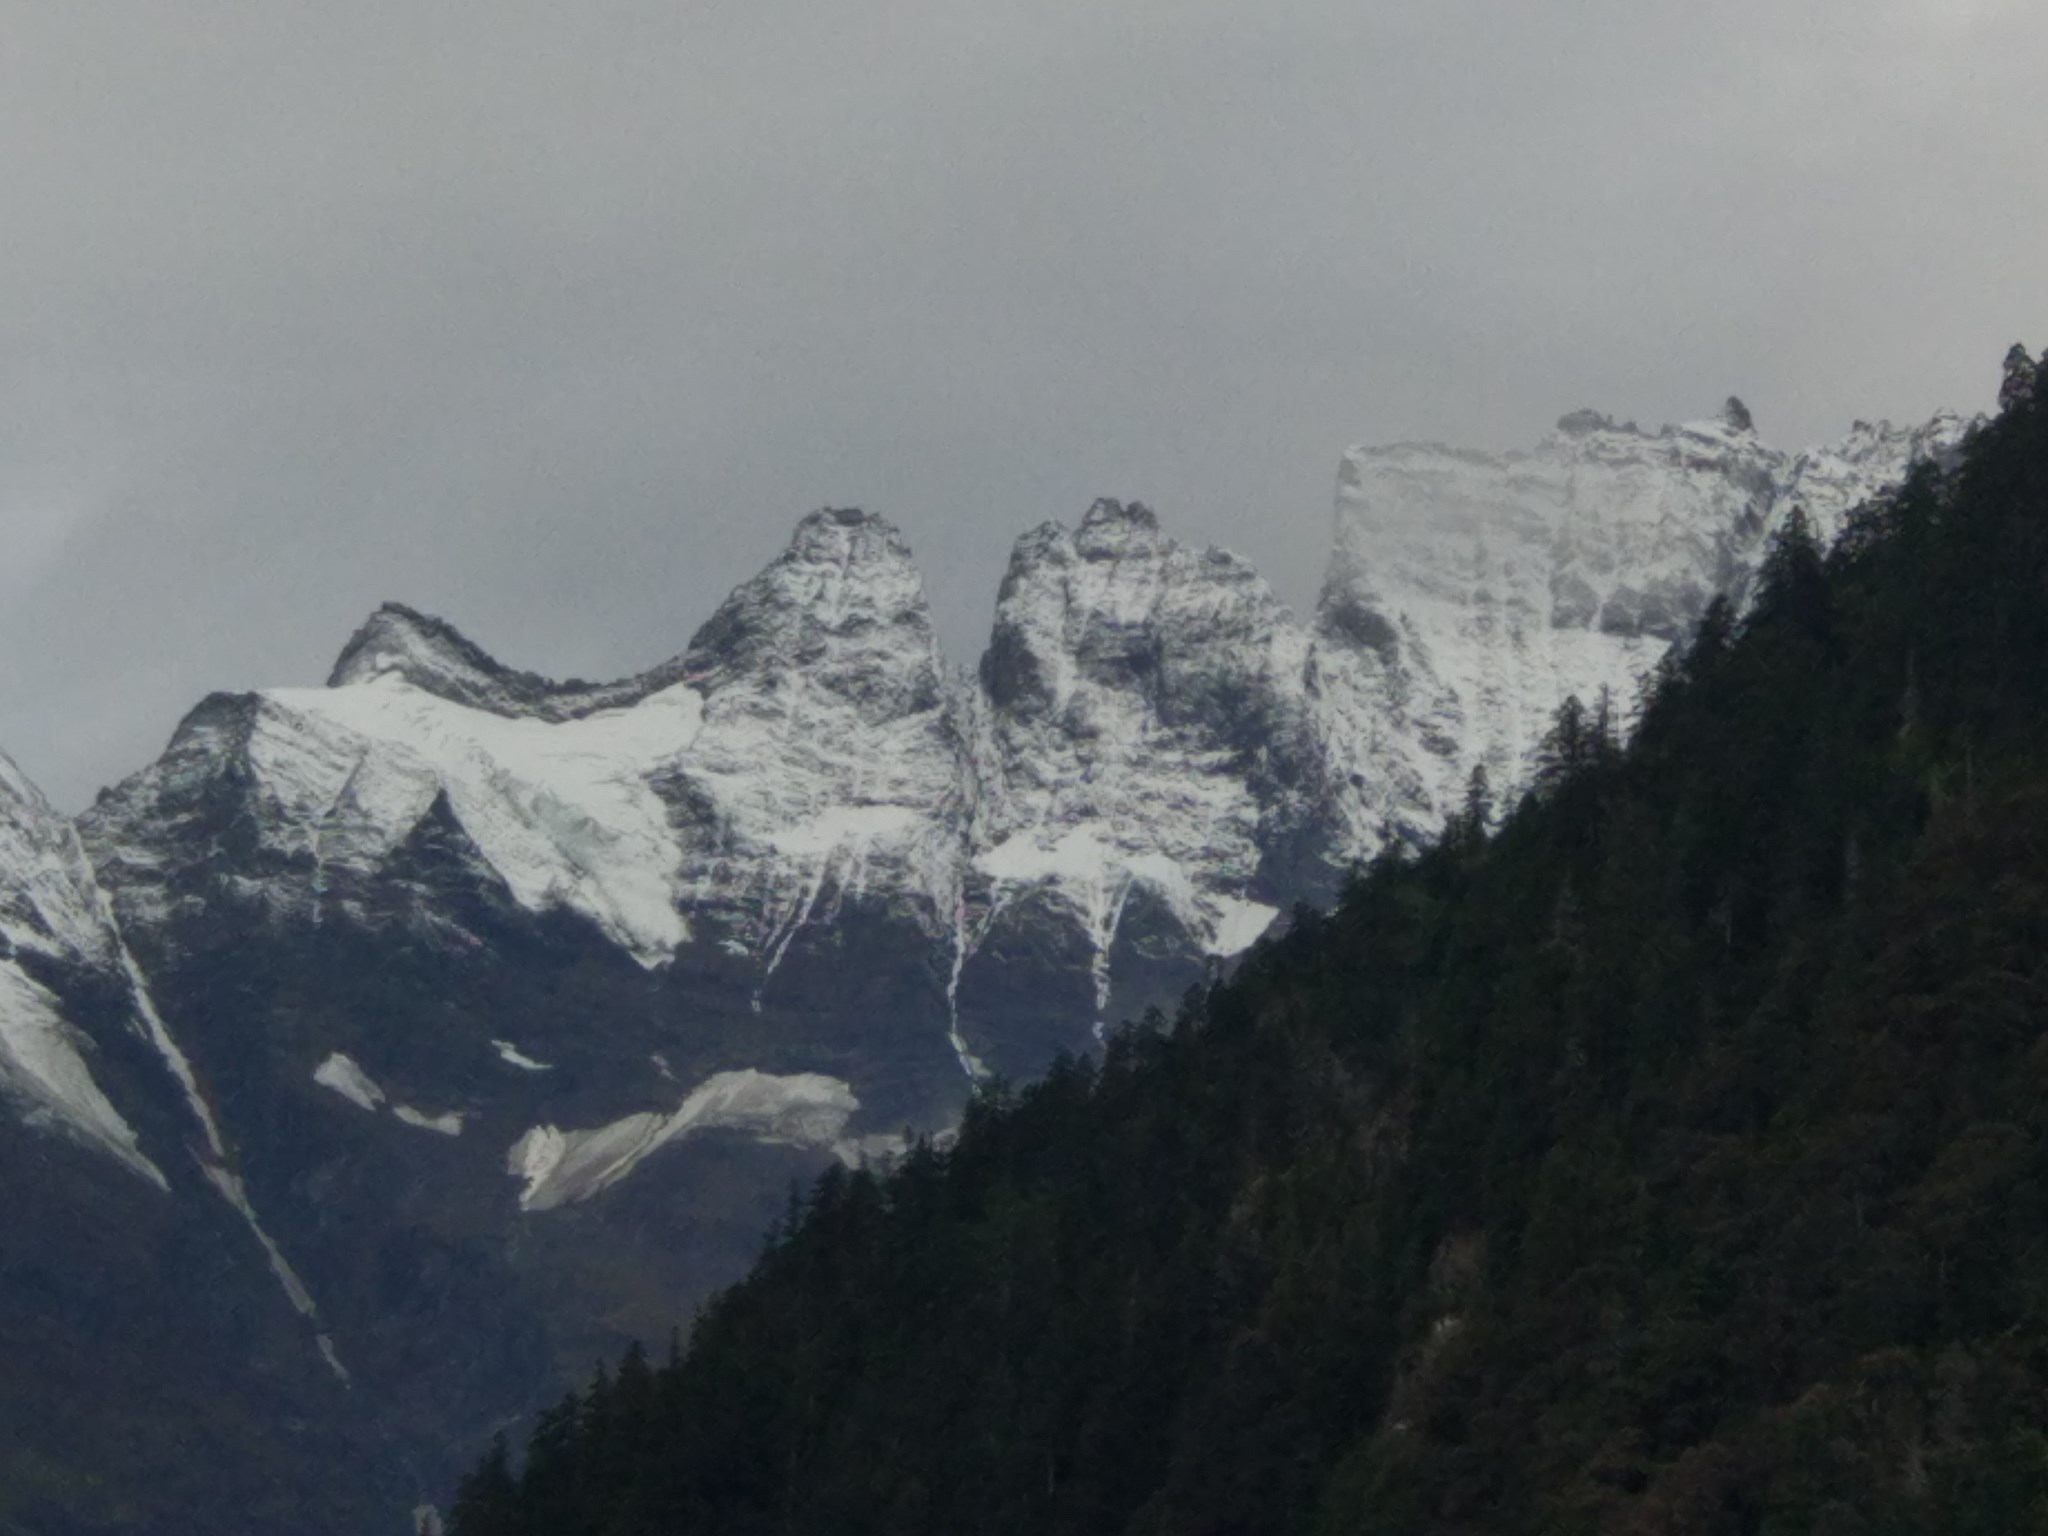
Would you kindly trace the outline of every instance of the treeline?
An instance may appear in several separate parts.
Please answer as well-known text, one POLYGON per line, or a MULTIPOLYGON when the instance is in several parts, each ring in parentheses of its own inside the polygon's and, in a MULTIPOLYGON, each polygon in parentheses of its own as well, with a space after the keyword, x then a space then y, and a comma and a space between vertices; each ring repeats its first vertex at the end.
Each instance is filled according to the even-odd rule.
POLYGON ((1479 796, 1430 851, 1379 860, 1326 917, 1304 911, 1230 980, 1026 1089, 984 1096, 949 1150, 920 1147, 888 1173, 832 1171, 801 1201, 750 1277, 714 1302, 665 1365, 634 1354, 543 1421, 517 1466, 502 1446, 463 1483, 453 1536, 1255 1533, 1671 1532, 1986 1533, 2048 1529, 2048 391, 2016 352, 2000 411, 1949 469, 1922 468, 1824 553, 1799 519, 1776 540, 1747 613, 1716 604, 1692 645, 1661 668, 1625 749, 1597 707, 1560 715, 1539 784, 1495 832, 1479 796))

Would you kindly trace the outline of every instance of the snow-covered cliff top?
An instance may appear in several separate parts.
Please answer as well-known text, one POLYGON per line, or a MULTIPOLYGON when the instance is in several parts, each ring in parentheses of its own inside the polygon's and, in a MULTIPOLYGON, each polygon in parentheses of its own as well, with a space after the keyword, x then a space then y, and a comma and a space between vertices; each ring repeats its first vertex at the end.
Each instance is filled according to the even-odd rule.
POLYGON ((1605 689, 1625 714, 1644 673, 1668 644, 1687 635, 1715 593, 1743 594, 1771 533, 1800 505, 1825 537, 1837 532, 1849 511, 1900 480, 1912 463, 1952 453, 1967 424, 1950 414, 1909 430, 1860 423, 1842 442, 1792 455, 1765 444, 1739 400, 1713 418, 1646 431, 1588 410, 1572 412, 1532 448, 1491 454, 1416 443, 1353 449, 1340 469, 1333 557, 1319 607, 1318 628, 1360 731, 1374 718, 1404 723, 1369 754, 1366 775, 1412 772, 1427 786, 1427 821, 1440 822, 1472 767, 1484 764, 1497 786, 1522 782, 1541 734, 1567 694, 1589 702, 1605 689))

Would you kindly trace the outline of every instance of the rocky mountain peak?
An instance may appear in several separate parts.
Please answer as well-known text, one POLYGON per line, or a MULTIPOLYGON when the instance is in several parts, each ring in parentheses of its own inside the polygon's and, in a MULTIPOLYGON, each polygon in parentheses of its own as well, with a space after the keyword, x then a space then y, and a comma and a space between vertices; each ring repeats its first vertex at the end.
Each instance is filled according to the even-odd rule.
POLYGON ((1175 545, 1161 533, 1158 517, 1150 508, 1139 502, 1124 503, 1106 498, 1093 502, 1074 535, 1074 548, 1083 558, 1092 560, 1125 558, 1130 555, 1152 553, 1175 545))
POLYGON ((1317 773, 1302 681, 1308 639, 1250 564, 1223 550, 1187 548, 1165 534, 1143 505, 1098 500, 1075 529, 1045 524, 1019 540, 1000 592, 992 638, 980 670, 989 713, 975 863, 998 911, 1024 897, 1062 913, 1089 936, 1099 1009, 1108 1006, 1110 964, 1126 916, 1145 909, 1139 943, 1225 955, 1243 947, 1273 915, 1267 874, 1317 773))
POLYGON ((1155 723, 1187 723, 1218 677, 1261 655, 1281 629, 1293 632, 1292 619, 1251 564, 1224 549, 1188 549, 1163 532, 1156 514, 1142 504, 1099 500, 1074 531, 1050 522, 1019 539, 1000 591, 991 643, 981 663, 982 684, 999 714, 1025 718, 1064 712, 1067 729, 1092 737, 1107 694, 1129 694, 1155 723))
POLYGON ((496 692, 508 671, 446 621, 397 602, 386 602, 370 615, 345 645, 328 676, 327 686, 340 688, 396 672, 426 689, 449 696, 496 692))
POLYGON ((800 518, 783 552, 760 575, 733 595, 794 605, 824 607, 820 617, 830 624, 858 622, 922 606, 922 591, 912 552, 901 531, 886 517, 854 508, 823 508, 800 518))
POLYGON ((1557 420, 1555 431, 1566 436, 1582 436, 1595 431, 1614 430, 1616 425, 1612 417, 1590 408, 1582 408, 1566 413, 1557 420))
POLYGON ((395 601, 382 604, 350 638, 330 673, 327 686, 337 689, 392 676, 441 699, 509 717, 566 718, 582 710, 610 702, 609 691, 574 680, 562 683, 504 666, 446 621, 395 601))
POLYGON ((692 640, 683 660, 683 674, 708 696, 739 684, 773 688, 792 673, 884 715, 914 712, 937 704, 944 676, 928 602, 908 543, 889 519, 853 508, 819 509, 801 520, 784 552, 763 571, 734 591, 692 640))

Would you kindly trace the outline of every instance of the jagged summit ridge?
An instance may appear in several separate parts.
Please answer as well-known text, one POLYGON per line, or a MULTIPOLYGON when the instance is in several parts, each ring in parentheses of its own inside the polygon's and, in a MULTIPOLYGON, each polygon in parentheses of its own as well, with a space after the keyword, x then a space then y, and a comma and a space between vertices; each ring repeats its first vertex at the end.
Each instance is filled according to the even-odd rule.
POLYGON ((945 884, 931 840, 957 841, 959 786, 944 677, 920 581, 899 533, 882 518, 832 509, 803 519, 783 556, 734 594, 678 658, 617 684, 556 684, 502 667, 447 624, 394 604, 379 610, 352 640, 326 689, 281 689, 210 699, 186 719, 162 760, 103 798, 85 824, 131 913, 162 917, 206 860, 214 845, 191 828, 252 826, 259 847, 235 891, 277 921, 370 920, 372 888, 432 815, 444 810, 474 853, 480 876, 519 907, 577 911, 646 965, 659 965, 693 937, 693 916, 711 917, 718 941, 774 962, 790 929, 841 888, 897 878, 936 910, 945 884))
MULTIPOLYGON (((900 627, 917 643, 933 631, 920 577, 903 535, 885 518, 855 509, 827 508, 803 517, 781 557, 733 593, 679 655, 639 674, 610 682, 560 681, 503 665, 449 622, 396 601, 383 603, 350 638, 330 672, 325 686, 338 689, 392 676, 444 700, 509 716, 564 721, 601 709, 624 707, 681 680, 708 694, 741 674, 815 668, 835 646, 900 627)), ((856 689, 873 677, 844 679, 856 689)), ((876 646, 854 646, 857 655, 876 646)))
POLYGON ((381 605, 350 639, 330 672, 326 687, 341 688, 392 676, 442 699, 513 718, 563 720, 644 697, 667 681, 667 668, 610 684, 592 684, 576 679, 560 682, 502 665, 448 622, 394 601, 381 605))
POLYGON ((464 921, 437 907, 397 909, 378 895, 433 821, 490 899, 527 912, 576 912, 649 968, 703 944, 756 969, 758 1004, 800 933, 832 929, 852 902, 924 935, 956 996, 977 954, 1026 918, 1079 936, 1099 1009, 1111 1009, 1118 937, 1140 911, 1153 953, 1235 954, 1294 898, 1326 895, 1345 867, 1392 838, 1431 836, 1478 764, 1510 791, 1566 694, 1632 703, 1637 681, 1718 590, 1741 592, 1771 530, 1799 503, 1824 531, 1918 460, 1950 451, 1965 425, 1949 416, 1912 429, 1860 425, 1842 443, 1793 457, 1771 448, 1733 398, 1713 418, 1649 431, 1580 409, 1531 448, 1490 454, 1416 443, 1353 450, 1342 462, 1331 563, 1312 626, 1300 623, 1238 555, 1180 545, 1143 503, 1101 499, 1073 527, 1049 521, 1019 538, 1002 580, 989 645, 970 679, 946 665, 909 544, 886 517, 835 507, 804 517, 779 555, 731 595, 672 660, 612 684, 559 683, 502 666, 446 623, 392 603, 350 640, 327 686, 212 699, 190 718, 161 762, 113 792, 86 820, 88 838, 128 912, 155 921, 214 878, 221 839, 255 837, 232 891, 276 922, 419 922, 459 943, 464 921))
POLYGON ((1912 467, 1925 463, 1946 467, 1954 462, 1963 439, 1975 422, 1952 411, 1941 411, 1924 423, 1896 426, 1888 420, 1856 421, 1847 435, 1834 444, 1807 449, 1792 460, 1773 511, 1772 525, 1774 530, 1796 505, 1806 513, 1818 538, 1827 543, 1839 534, 1849 513, 1890 490, 1912 467))
POLYGON ((326 686, 212 696, 191 713, 160 760, 104 797, 75 836, 0 764, 0 1128, 24 1184, 116 1192, 128 1211, 185 1211, 216 1253, 247 1238, 292 1310, 276 1359, 354 1373, 353 1401, 379 1404, 381 1444, 443 1447, 554 1396, 552 1371, 584 1369, 591 1336, 652 1331, 746 1260, 776 1191, 830 1159, 891 1156, 902 1128, 941 1133, 987 1072, 1025 1081, 1106 1024, 1172 1006, 1297 900, 1324 900, 1354 859, 1438 831, 1479 761, 1506 802, 1563 691, 1623 695, 1711 589, 1742 591, 1771 532, 1801 504, 1824 533, 1916 459, 1938 458, 1964 424, 1860 425, 1841 444, 1785 456, 1731 406, 1697 423, 1647 431, 1588 409, 1513 454, 1396 444, 1348 459, 1330 575, 1315 613, 1295 618, 1245 559, 1184 543, 1143 503, 1103 500, 1017 540, 977 672, 946 664, 910 548, 888 520, 845 508, 818 511, 666 661, 616 682, 556 681, 504 665, 442 620, 390 603, 350 638, 326 686))

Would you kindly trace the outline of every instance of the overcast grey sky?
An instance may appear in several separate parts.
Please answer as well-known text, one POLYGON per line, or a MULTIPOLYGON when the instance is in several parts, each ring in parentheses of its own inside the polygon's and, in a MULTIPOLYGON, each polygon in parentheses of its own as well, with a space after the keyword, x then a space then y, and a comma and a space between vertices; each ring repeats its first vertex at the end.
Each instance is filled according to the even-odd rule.
POLYGON ((357 621, 387 596, 445 615, 508 662, 555 674, 616 675, 665 659, 814 505, 861 504, 896 518, 916 546, 955 659, 974 659, 1011 540, 1104 494, 1148 500, 1181 536, 1238 547, 1305 606, 1324 555, 1335 461, 1347 443, 1420 436, 1485 445, 1527 441, 1583 403, 1651 421, 1705 414, 1738 391, 1769 439, 1793 447, 1865 417, 1987 407, 2006 344, 2047 339, 2048 7, 2035 0, 1430 0, 1399 4, 1192 0, 580 0, 0 0, 0 744, 67 807, 152 758, 180 715, 209 689, 317 682, 357 621))

